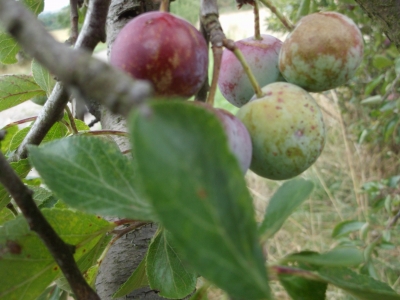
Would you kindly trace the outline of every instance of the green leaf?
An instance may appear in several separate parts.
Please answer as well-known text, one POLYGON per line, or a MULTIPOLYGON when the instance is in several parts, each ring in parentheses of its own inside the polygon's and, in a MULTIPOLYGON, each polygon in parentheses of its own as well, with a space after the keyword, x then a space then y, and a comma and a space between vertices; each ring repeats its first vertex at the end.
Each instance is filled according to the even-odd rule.
POLYGON ((27 186, 34 192, 33 197, 33 198, 36 204, 40 207, 40 204, 48 200, 53 197, 53 193, 50 191, 42 187, 38 186, 27 186))
POLYGON ((53 89, 56 82, 53 77, 48 71, 47 69, 43 67, 35 60, 33 60, 31 66, 33 78, 43 91, 45 91, 45 92, 48 97, 51 93, 53 89))
POLYGON ((389 67, 393 65, 393 61, 385 56, 380 54, 374 55, 372 63, 375 68, 379 69, 383 69, 389 67))
MULTIPOLYGON (((34 299, 42 293, 48 285, 60 275, 60 270, 45 246, 36 234, 30 230, 24 218, 18 216, 18 218, 4 224, 0 229, 0 279, 0 299, 25 299, 28 294, 30 299, 34 299)), ((85 253, 95 246, 99 239, 108 231, 112 229, 115 225, 108 222, 98 217, 71 210, 45 209, 41 211, 55 230, 66 243, 76 246, 75 259, 79 259, 85 253)))
MULTIPOLYGON (((5 64, 13 64, 17 62, 16 56, 20 49, 18 44, 11 36, 4 32, 3 33, 0 28, 0 63, 5 64)), ((43 11, 44 7, 44 0, 22 0, 21 2, 37 16, 37 15, 43 11)), ((0 89, 1 91, 1 86, 0 89)))
POLYGON ((152 241, 149 247, 146 259, 146 267, 148 279, 151 289, 158 290, 160 296, 171 299, 181 299, 193 292, 196 286, 197 276, 196 274, 187 269, 180 256, 179 251, 176 247, 170 233, 162 229, 155 237, 152 241))
POLYGON ((352 232, 360 230, 366 223, 367 222, 363 222, 352 220, 347 220, 337 224, 333 230, 332 235, 333 238, 337 238, 348 234, 352 232))
POLYGON ((362 100, 360 103, 364 105, 372 105, 382 103, 382 96, 380 95, 376 95, 374 96, 368 97, 362 100))
MULTIPOLYGON (((95 286, 92 284, 97 275, 99 267, 99 263, 97 262, 106 247, 112 239, 112 235, 103 235, 94 247, 89 251, 84 254, 77 262, 78 267, 82 273, 87 282, 93 287, 95 286)), ((68 282, 64 276, 62 276, 56 280, 57 286, 66 291, 71 293, 73 292, 68 282)))
MULTIPOLYGON (((15 106, 24 102, 38 95, 44 94, 43 90, 37 85, 32 76, 24 75, 2 75, 0 78, 0 112, 15 106)), ((1 47, 1 40, 0 42, 0 49, 1 47)))
POLYGON ((302 0, 299 8, 297 12, 296 20, 298 21, 301 17, 308 15, 310 11, 310 0, 302 0))
POLYGON ((151 207, 147 200, 140 196, 135 187, 136 178, 131 160, 120 153, 116 145, 95 137, 74 136, 51 142, 39 147, 29 146, 29 156, 32 163, 41 176, 46 185, 69 206, 89 212, 106 216, 112 216, 123 217, 140 220, 154 220, 151 207))
POLYGON ((131 120, 132 143, 139 176, 161 222, 173 236, 174 240, 182 255, 197 272, 236 298, 250 299, 270 299, 270 291, 263 257, 258 238, 252 203, 244 178, 234 156, 228 148, 227 139, 220 122, 209 112, 188 103, 171 101, 165 102, 151 103, 149 114, 137 112, 131 120))
MULTIPOLYGON (((10 165, 21 179, 26 177, 30 171, 31 169, 28 159, 24 159, 16 162, 11 162, 10 165)), ((0 210, 2 210, 9 203, 11 199, 7 191, 1 183, 0 186, 0 210)))
POLYGON ((395 71, 397 76, 399 76, 400 74, 400 58, 397 58, 395 61, 395 71))
POLYGON ((17 53, 19 52, 20 48, 18 44, 12 37, 5 33, 4 32, 0 32, 0 63, 5 64, 13 64, 19 62, 16 58, 17 53))
POLYGON ((313 182, 298 178, 286 182, 281 186, 279 188, 271 198, 266 211, 264 219, 259 230, 263 241, 264 241, 273 236, 281 227, 286 220, 295 210, 298 207, 309 197, 314 187, 313 182))
POLYGON ((144 287, 148 286, 148 281, 146 273, 146 266, 145 259, 143 259, 133 273, 127 280, 124 284, 123 283, 114 295, 113 294, 113 299, 126 296, 127 295, 133 291, 144 287))
POLYGON ((6 130, 6 134, 4 139, 1 141, 0 142, 1 147, 1 151, 4 155, 5 154, 8 152, 11 141, 13 137, 18 131, 19 130, 18 125, 12 125, 4 128, 1 130, 6 130))
POLYGON ((346 268, 325 268, 318 270, 318 274, 321 279, 342 289, 353 296, 358 299, 367 300, 375 300, 379 299, 390 300, 400 300, 400 295, 396 293, 393 289, 386 284, 382 282, 376 280, 368 276, 358 274, 351 270, 346 268))
MULTIPOLYGON (((325 300, 326 298, 327 283, 300 277, 293 274, 287 273, 279 273, 278 276, 279 280, 285 289, 293 300, 325 300)), ((303 270, 310 270, 311 268, 304 264, 299 264, 299 268, 303 270)))
POLYGON ((38 15, 43 11, 44 7, 44 0, 22 0, 21 2, 32 12, 37 16, 38 15))
POLYGON ((371 94, 374 89, 380 84, 385 77, 382 73, 381 75, 376 78, 370 82, 365 86, 365 90, 364 94, 367 96, 371 94))
POLYGON ((363 252, 356 248, 350 247, 337 247, 330 251, 321 254, 313 252, 302 252, 286 256, 283 260, 285 262, 295 262, 306 263, 319 266, 330 266, 334 267, 345 266, 356 266, 361 264, 364 260, 364 256, 363 252))
MULTIPOLYGON (((42 141, 41 144, 58 139, 60 139, 64 137, 68 134, 68 131, 65 125, 60 122, 56 122, 50 129, 42 141)), ((30 131, 31 127, 28 127, 24 128, 19 131, 14 135, 10 144, 9 151, 13 151, 17 149, 30 131)))
POLYGON ((15 217, 13 213, 9 209, 5 208, 1 210, 0 211, 0 226, 6 222, 15 219, 15 217))

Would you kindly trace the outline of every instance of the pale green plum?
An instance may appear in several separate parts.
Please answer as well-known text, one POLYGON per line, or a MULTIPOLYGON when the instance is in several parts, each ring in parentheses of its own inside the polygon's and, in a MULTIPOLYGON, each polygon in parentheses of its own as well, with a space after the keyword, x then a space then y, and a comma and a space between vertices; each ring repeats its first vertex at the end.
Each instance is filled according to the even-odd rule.
POLYGON ((237 115, 249 131, 253 146, 252 159, 250 169, 257 174, 268 179, 279 180, 289 179, 300 174, 312 165, 317 159, 321 153, 325 144, 325 128, 322 114, 319 107, 311 95, 298 86, 284 82, 276 82, 262 88, 263 94, 262 98, 252 100, 240 108, 237 115))

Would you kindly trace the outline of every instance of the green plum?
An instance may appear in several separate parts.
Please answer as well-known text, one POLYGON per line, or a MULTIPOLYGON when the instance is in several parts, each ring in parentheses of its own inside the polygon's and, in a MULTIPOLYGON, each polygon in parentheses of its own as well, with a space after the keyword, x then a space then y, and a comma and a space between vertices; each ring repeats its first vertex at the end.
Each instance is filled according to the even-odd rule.
POLYGON ((252 100, 239 109, 237 116, 246 127, 250 135, 253 147, 252 158, 250 169, 257 174, 268 179, 283 180, 291 178, 300 174, 312 165, 317 159, 321 153, 325 144, 325 128, 322 114, 319 107, 310 94, 298 86, 284 82, 276 82, 262 88, 263 97, 252 100))
POLYGON ((354 22, 346 16, 335 12, 321 12, 308 15, 300 19, 294 30, 290 34, 284 42, 281 48, 279 58, 279 68, 284 78, 289 82, 300 86, 308 91, 317 92, 331 89, 344 84, 353 77, 363 58, 363 39, 360 31, 354 22))

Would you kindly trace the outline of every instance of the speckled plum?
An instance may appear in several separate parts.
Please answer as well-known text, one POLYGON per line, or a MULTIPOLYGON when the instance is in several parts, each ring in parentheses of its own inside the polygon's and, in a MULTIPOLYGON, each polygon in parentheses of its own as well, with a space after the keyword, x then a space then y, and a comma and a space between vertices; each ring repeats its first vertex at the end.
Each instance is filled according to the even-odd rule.
MULTIPOLYGON (((279 53, 282 43, 280 40, 270 35, 262 34, 262 40, 257 40, 253 37, 248 38, 235 42, 236 46, 241 50, 254 75, 261 86, 278 81, 282 79, 278 66, 279 53)), ((249 101, 254 94, 254 90, 250 82, 239 61, 231 51, 224 49, 222 59, 220 72, 219 76, 218 85, 223 96, 231 103, 239 108, 249 101)))
POLYGON ((322 114, 315 100, 303 89, 295 85, 285 82, 279 82, 270 84, 262 88, 264 96, 258 99, 254 99, 239 109, 237 116, 247 128, 251 137, 253 148, 252 160, 250 170, 263 177, 274 180, 284 180, 299 175, 314 163, 322 152, 325 142, 325 129, 322 114))
POLYGON ((318 92, 334 88, 347 82, 354 74, 361 62, 363 57, 363 41, 361 33, 354 22, 346 16, 335 12, 322 12, 311 14, 301 18, 293 31, 284 42, 281 49, 279 59, 279 67, 282 74, 287 81, 300 86, 309 91, 318 92))
POLYGON ((205 108, 209 111, 215 114, 221 122, 227 136, 229 146, 233 154, 237 157, 240 167, 245 174, 250 166, 252 155, 252 145, 250 136, 244 124, 235 116, 229 112, 223 109, 218 108, 214 108, 211 106, 202 102, 195 101, 194 104, 201 106, 205 108))
POLYGON ((154 85, 156 96, 176 96, 188 98, 194 95, 200 88, 204 82, 208 71, 208 47, 201 33, 186 20, 166 12, 148 12, 138 16, 125 25, 118 35, 111 50, 110 63, 130 74, 135 78, 148 80, 154 85))

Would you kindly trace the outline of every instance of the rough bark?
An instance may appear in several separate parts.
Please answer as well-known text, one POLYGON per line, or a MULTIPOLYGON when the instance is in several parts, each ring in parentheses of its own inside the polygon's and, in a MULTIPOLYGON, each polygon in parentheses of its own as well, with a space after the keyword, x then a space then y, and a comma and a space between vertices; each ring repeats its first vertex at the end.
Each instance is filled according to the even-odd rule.
POLYGON ((371 19, 380 25, 383 29, 385 33, 391 41, 395 44, 398 49, 400 49, 400 0, 355 0, 360 6, 368 15, 371 19))
MULTIPOLYGON (((125 238, 119 239, 111 248, 100 267, 100 271, 96 280, 96 289, 101 299, 108 300, 128 278, 146 255, 149 243, 157 228, 156 225, 149 225, 127 234, 125 238)), ((134 17, 146 11, 157 10, 159 6, 159 2, 150 0, 144 1, 113 0, 111 3, 107 23, 107 34, 108 54, 109 54, 112 44, 121 28, 134 17)), ((114 130, 127 131, 125 119, 118 115, 113 114, 107 108, 101 107, 101 123, 103 129, 110 129, 114 130)), ((157 295, 157 291, 153 291, 149 288, 143 288, 133 292, 125 297, 125 299, 150 299, 148 300, 165 299, 157 295)), ((115 140, 122 152, 130 148, 129 142, 126 138, 118 137, 115 140)))

